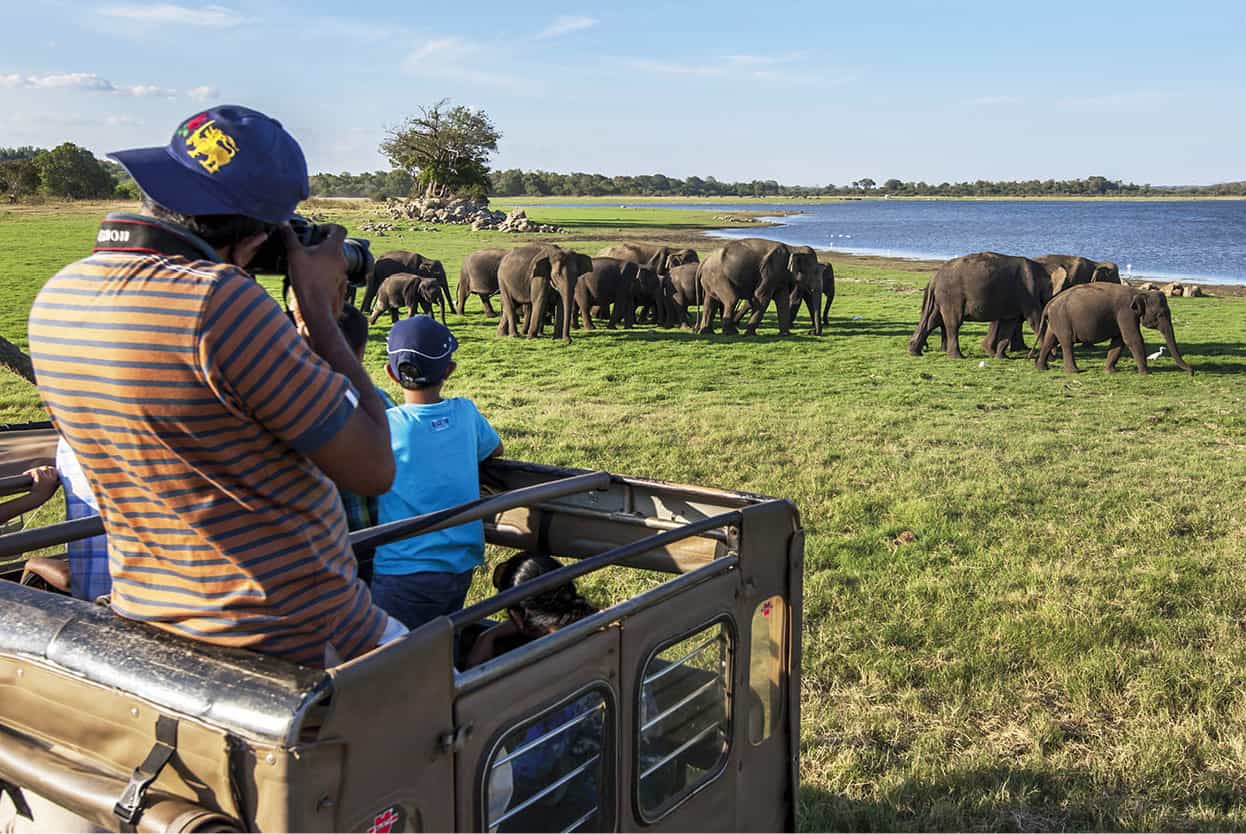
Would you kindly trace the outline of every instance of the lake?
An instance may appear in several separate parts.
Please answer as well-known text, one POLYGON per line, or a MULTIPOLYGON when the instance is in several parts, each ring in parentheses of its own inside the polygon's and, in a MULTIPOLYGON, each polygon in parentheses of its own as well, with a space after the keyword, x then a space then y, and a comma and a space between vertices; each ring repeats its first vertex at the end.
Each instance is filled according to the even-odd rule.
MULTIPOLYGON (((811 205, 807 203, 767 204, 766 208, 805 212, 774 219, 784 225, 763 229, 732 229, 713 233, 724 238, 758 236, 849 253, 940 260, 977 251, 996 251, 1033 257, 1049 253, 1067 253, 1117 262, 1122 272, 1137 277, 1246 285, 1246 200, 1188 201, 1055 201, 1026 200, 980 201, 864 200, 811 205)), ((707 201, 670 203, 672 207, 729 211, 758 211, 758 204, 707 201)), ((667 203, 644 202, 645 207, 667 203)))

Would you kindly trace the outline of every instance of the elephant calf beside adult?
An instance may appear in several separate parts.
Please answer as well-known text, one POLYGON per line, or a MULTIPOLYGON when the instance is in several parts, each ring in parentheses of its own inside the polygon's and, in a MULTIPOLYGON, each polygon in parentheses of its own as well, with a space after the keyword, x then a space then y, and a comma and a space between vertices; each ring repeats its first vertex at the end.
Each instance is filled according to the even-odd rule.
POLYGON ((407 307, 411 316, 415 316, 418 309, 422 309, 428 316, 434 316, 434 303, 440 306, 442 323, 446 324, 446 300, 441 284, 435 277, 417 275, 409 273, 396 273, 387 277, 379 287, 370 319, 370 323, 375 324, 384 313, 389 313, 392 321, 397 321, 402 307, 407 307))
POLYGON ((592 260, 588 256, 550 244, 531 244, 517 247, 507 252, 499 262, 498 281, 502 310, 498 331, 501 336, 519 336, 519 307, 528 306, 528 313, 524 330, 528 338, 538 337, 543 330, 546 307, 558 296, 559 302, 555 308, 555 330, 564 343, 570 343, 575 289, 580 276, 593 270, 592 260))
POLYGON ((774 241, 757 238, 745 238, 732 241, 709 255, 701 265, 700 278, 704 299, 698 332, 712 333, 715 314, 722 310, 724 333, 736 333, 745 309, 753 312, 745 326, 745 334, 752 335, 773 298, 778 314, 779 335, 789 335, 791 320, 791 292, 797 285, 820 286, 821 265, 810 247, 793 247, 774 241), (740 301, 748 303, 746 308, 737 308, 740 301))
POLYGON ((1071 374, 1079 372, 1074 359, 1074 345, 1110 341, 1104 370, 1113 372, 1124 347, 1128 347, 1140 374, 1148 374, 1145 342, 1139 328, 1144 326, 1161 332, 1177 367, 1192 375, 1193 370, 1184 360, 1175 340, 1170 311, 1165 296, 1159 290, 1141 291, 1128 286, 1108 283, 1092 283, 1073 287, 1052 299, 1044 311, 1038 336, 1039 344, 1036 365, 1039 370, 1047 370, 1047 361, 1057 340, 1062 350, 1064 369, 1071 374))
POLYGON ((621 323, 625 329, 635 325, 636 294, 642 270, 651 273, 652 280, 657 281, 655 274, 633 262, 607 257, 593 257, 591 261, 592 269, 578 278, 574 294, 578 312, 582 318, 584 329, 593 330, 592 312, 596 310, 603 316, 608 316, 607 329, 613 329, 621 323))
POLYGON ((446 299, 452 298, 445 269, 440 261, 427 258, 418 253, 401 250, 395 250, 377 257, 372 273, 368 276, 365 294, 360 307, 361 311, 368 312, 383 281, 391 275, 401 273, 408 273, 437 279, 446 299))
MULTIPOLYGON (((937 327, 943 327, 948 357, 964 358, 959 346, 959 333, 963 321, 998 321, 1027 320, 1037 334, 1043 308, 1052 297, 1051 281, 1046 269, 1037 262, 1023 257, 984 252, 951 259, 940 267, 923 293, 923 306, 920 319, 908 344, 908 353, 920 356, 931 332, 937 327)), ((995 356, 1002 356, 1009 346, 1008 339, 1001 338, 996 345, 995 356)))
POLYGON ((794 324, 799 315, 803 303, 809 311, 815 335, 822 335, 835 294, 834 270, 830 263, 823 263, 821 267, 821 274, 819 284, 816 290, 798 283, 792 291, 791 298, 792 320, 794 324))
POLYGON ((666 275, 661 277, 663 302, 666 315, 660 323, 663 327, 679 327, 685 330, 695 323, 695 319, 690 321, 689 308, 694 305, 699 308, 704 300, 699 279, 700 263, 688 263, 673 267, 666 275))
POLYGON ((501 248, 489 248, 472 252, 465 258, 461 267, 458 285, 457 314, 465 315, 467 298, 471 294, 476 294, 481 300, 486 316, 491 318, 497 315, 490 302, 490 296, 498 293, 498 270, 501 260, 509 250, 501 248))
MULTIPOLYGON (((1049 254, 1033 259, 1045 268, 1051 280, 1052 297, 1072 287, 1092 283, 1104 283, 1121 284, 1119 269, 1115 262, 1091 260, 1081 256, 1058 254, 1049 254)), ((1004 350, 1027 351, 1022 335, 1020 319, 1006 322, 992 321, 983 343, 983 349, 989 355, 997 355, 1000 339, 1007 339, 1008 343, 1004 350)))

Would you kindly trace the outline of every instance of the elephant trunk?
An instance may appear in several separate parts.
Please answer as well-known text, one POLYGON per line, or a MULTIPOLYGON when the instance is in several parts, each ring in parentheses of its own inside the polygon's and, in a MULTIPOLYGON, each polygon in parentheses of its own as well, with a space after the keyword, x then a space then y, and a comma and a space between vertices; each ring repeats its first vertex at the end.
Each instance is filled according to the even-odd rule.
POLYGON ((822 300, 823 294, 820 286, 815 285, 811 293, 811 316, 813 320, 813 330, 815 335, 822 335, 823 330, 822 313, 822 300))
POLYGON ((1193 368, 1184 360, 1176 343, 1171 321, 1162 321, 1159 329, 1165 339, 1167 347, 1173 358, 1175 366, 1183 370, 1189 375, 1193 376, 1193 368))

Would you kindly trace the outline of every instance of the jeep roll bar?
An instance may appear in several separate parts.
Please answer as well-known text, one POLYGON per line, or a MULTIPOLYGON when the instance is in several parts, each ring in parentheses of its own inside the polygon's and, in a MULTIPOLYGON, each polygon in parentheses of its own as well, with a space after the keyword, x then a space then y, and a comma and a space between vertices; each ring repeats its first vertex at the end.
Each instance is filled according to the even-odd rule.
MULTIPOLYGON (((467 502, 457 506, 352 532, 350 538, 353 548, 374 547, 413 536, 484 519, 505 511, 573 494, 604 489, 610 485, 613 476, 604 471, 596 471, 521 488, 467 502)), ((39 528, 0 535, 0 559, 103 534, 105 529, 98 515, 54 524, 39 528)), ((29 475, 0 479, 0 489, 11 483, 24 479, 26 489, 30 484, 29 475)))

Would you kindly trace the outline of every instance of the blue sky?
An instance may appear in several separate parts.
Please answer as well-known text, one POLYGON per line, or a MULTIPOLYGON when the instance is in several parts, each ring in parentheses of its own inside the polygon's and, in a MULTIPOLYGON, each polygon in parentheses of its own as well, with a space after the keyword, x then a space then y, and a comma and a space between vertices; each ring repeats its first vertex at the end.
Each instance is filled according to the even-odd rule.
POLYGON ((942 180, 1104 176, 1160 185, 1246 179, 1246 3, 1240 2, 862 2, 728 2, 572 4, 532 2, 316 2, 225 0, 216 5, 144 0, 44 0, 39 4, 4 1, 5 34, 0 66, 0 145, 50 145, 69 138, 100 152, 165 142, 177 123, 206 103, 242 103, 276 115, 303 144, 312 170, 357 171, 389 167, 375 150, 386 129, 420 106, 444 97, 486 110, 504 134, 494 166, 625 174, 712 175, 725 180, 761 178, 796 184, 846 183, 861 177, 942 180))

